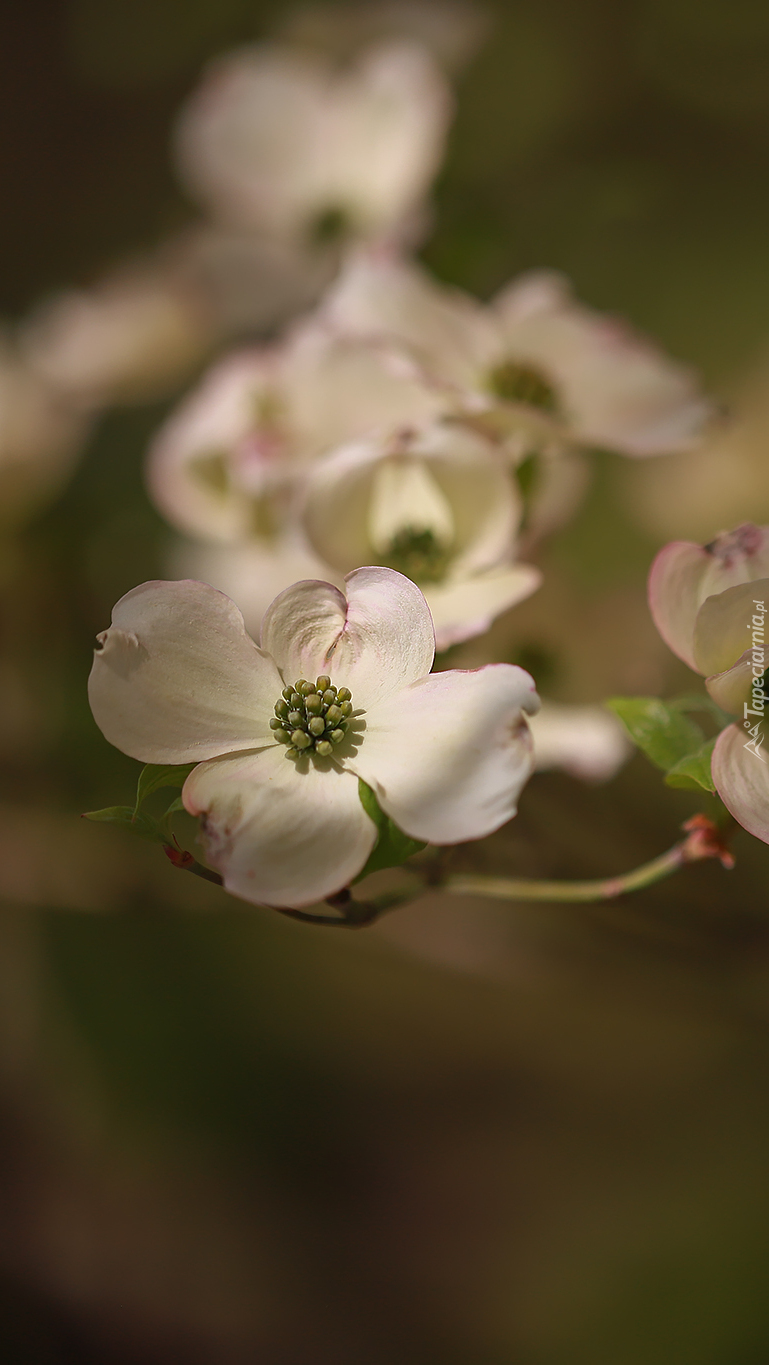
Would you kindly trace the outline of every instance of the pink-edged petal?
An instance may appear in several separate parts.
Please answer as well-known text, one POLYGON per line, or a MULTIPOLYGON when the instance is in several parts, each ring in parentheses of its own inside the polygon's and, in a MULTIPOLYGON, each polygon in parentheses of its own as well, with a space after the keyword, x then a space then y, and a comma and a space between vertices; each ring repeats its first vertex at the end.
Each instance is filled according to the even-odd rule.
POLYGON ((354 709, 368 708, 430 672, 436 648, 432 620, 422 592, 407 578, 388 568, 364 567, 346 576, 346 596, 330 584, 311 581, 296 584, 279 595, 265 613, 261 634, 262 647, 274 657, 287 681, 292 682, 303 676, 311 680, 321 674, 329 674, 336 686, 351 689, 354 709))
POLYGON ((542 577, 539 570, 528 564, 504 564, 475 575, 425 587, 425 597, 433 618, 437 650, 441 651, 485 632, 497 616, 531 595, 540 585, 542 577))
POLYGON ((740 584, 710 596, 704 602, 697 615, 694 632, 693 651, 698 671, 705 675, 720 673, 732 667, 750 647, 758 648, 762 663, 765 650, 765 604, 769 597, 769 577, 740 584))
POLYGON ((747 723, 750 728, 759 723, 758 735, 753 735, 742 725, 735 724, 727 727, 719 736, 713 752, 711 770, 716 790, 729 811, 746 830, 762 841, 769 843, 769 757, 765 754, 759 718, 749 717, 747 723))
POLYGON ((364 865, 377 839, 377 829, 360 804, 357 778, 329 761, 289 760, 284 749, 276 746, 254 753, 235 755, 199 765, 189 776, 183 790, 184 805, 191 814, 202 817, 203 840, 208 860, 222 874, 227 891, 253 903, 298 907, 319 901, 348 885, 364 865))
MULTIPOLYGON (((664 547, 655 558, 650 572, 648 586, 650 610, 659 633, 674 653, 696 671, 706 673, 718 671, 727 665, 722 663, 711 667, 696 662, 694 642, 695 623, 699 609, 707 598, 737 585, 762 579, 769 574, 769 528, 744 523, 733 531, 721 534, 706 546, 684 541, 673 542, 664 547)), ((743 651, 740 645, 730 663, 743 651)))
POLYGON ((151 581, 132 590, 114 606, 111 627, 101 634, 89 681, 89 698, 94 718, 110 744, 145 763, 180 764, 273 742, 268 722, 283 684, 276 666, 247 635, 240 610, 225 595, 203 583, 151 581))
POLYGON ((347 767, 372 787, 382 808, 409 836, 439 844, 448 844, 484 837, 514 816, 518 797, 532 770, 532 739, 523 712, 534 714, 540 705, 533 680, 520 668, 505 664, 493 664, 476 671, 448 671, 426 677, 386 700, 365 717, 366 727, 357 753, 344 759, 347 767))

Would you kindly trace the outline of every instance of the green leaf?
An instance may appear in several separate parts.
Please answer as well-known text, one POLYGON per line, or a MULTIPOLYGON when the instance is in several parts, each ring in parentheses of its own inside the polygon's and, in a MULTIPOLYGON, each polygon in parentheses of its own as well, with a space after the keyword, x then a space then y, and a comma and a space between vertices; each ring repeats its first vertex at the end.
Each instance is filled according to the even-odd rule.
POLYGON ((704 734, 701 728, 673 703, 666 703, 655 697, 611 698, 604 704, 615 713, 624 725, 634 743, 646 753, 650 760, 666 772, 685 758, 699 750, 703 744, 704 734))
POLYGON ((413 840, 402 831, 381 809, 373 790, 360 778, 358 783, 359 797, 365 811, 374 822, 378 830, 378 839, 363 869, 353 881, 357 882, 376 871, 402 864, 409 858, 426 847, 425 843, 413 840))
POLYGON ((713 793, 715 789, 711 773, 711 759, 717 735, 704 744, 695 752, 680 760, 668 772, 664 781, 671 787, 698 789, 702 788, 713 793))
POLYGON ((181 789, 188 775, 197 764, 183 765, 145 765, 142 769, 138 779, 136 801, 133 813, 138 813, 145 800, 156 791, 163 788, 172 787, 181 789))
POLYGON ((157 821, 142 813, 137 815, 130 807, 118 806, 84 813, 84 818, 94 821, 115 824, 129 830, 140 837, 155 843, 168 844, 169 841, 157 821))

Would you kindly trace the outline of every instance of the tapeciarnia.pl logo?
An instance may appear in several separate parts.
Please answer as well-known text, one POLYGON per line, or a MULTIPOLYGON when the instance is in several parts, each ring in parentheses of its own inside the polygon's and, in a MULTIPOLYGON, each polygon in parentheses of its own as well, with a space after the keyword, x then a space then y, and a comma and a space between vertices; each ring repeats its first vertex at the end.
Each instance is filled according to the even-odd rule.
POLYGON ((744 726, 751 738, 742 746, 762 762, 767 762, 761 751, 764 739, 761 728, 763 720, 766 699, 763 680, 766 671, 764 625, 766 610, 764 602, 753 599, 753 604, 757 609, 746 629, 752 633, 752 674, 751 703, 744 702, 744 726), (753 725, 748 717, 759 717, 753 725))

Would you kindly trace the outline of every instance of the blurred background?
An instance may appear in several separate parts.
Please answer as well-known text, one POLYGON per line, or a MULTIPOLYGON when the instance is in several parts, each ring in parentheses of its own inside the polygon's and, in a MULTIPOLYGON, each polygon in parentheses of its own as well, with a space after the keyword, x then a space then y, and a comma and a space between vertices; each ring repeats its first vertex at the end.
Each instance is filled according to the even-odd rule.
MULTIPOLYGON (((0 535, 0 753, 3 777, 0 828, 0 1359, 10 1365, 433 1365, 762 1365, 769 1357, 769 911, 769 849, 740 833, 733 873, 708 863, 614 906, 551 907, 426 897, 371 929, 347 935, 288 922, 174 871, 155 848, 77 819, 81 811, 131 800, 138 766, 106 746, 84 698, 93 640, 119 594, 162 571, 168 530, 147 499, 141 475, 147 441, 191 374, 151 401, 114 406, 92 420, 66 484, 0 535)), ((525 0, 470 10, 467 61, 453 72, 459 104, 423 257, 440 278, 487 295, 523 268, 558 267, 592 306, 628 317, 674 355, 697 366, 730 418, 701 455, 637 461, 596 455, 589 499, 578 519, 540 553, 546 586, 455 660, 516 659, 560 701, 596 702, 613 693, 691 690, 694 680, 658 641, 645 608, 644 580, 654 549, 671 537, 707 538, 742 519, 769 520, 769 14, 762 0, 525 0)), ((348 20, 247 0, 6 0, 0 9, 0 311, 9 330, 57 290, 91 285, 125 260, 152 252, 197 217, 174 176, 168 136, 175 113, 211 56, 294 23, 307 41, 338 45, 348 20)), ((454 855, 454 865, 519 875, 593 877, 626 870, 665 849, 697 798, 667 789, 638 756, 607 786, 587 786, 561 773, 535 777, 510 828, 454 855)), ((459 11, 432 11, 432 34, 451 33, 459 11)))

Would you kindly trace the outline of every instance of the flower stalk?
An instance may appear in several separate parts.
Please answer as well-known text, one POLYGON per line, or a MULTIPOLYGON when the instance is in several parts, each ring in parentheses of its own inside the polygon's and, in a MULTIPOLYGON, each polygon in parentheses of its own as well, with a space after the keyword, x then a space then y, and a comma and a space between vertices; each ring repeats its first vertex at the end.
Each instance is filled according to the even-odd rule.
MULTIPOLYGON (((368 900, 356 900, 348 888, 327 898, 326 903, 338 914, 328 914, 287 907, 272 907, 289 918, 324 927, 359 928, 372 924, 383 914, 418 898, 427 885, 456 895, 474 895, 513 901, 591 903, 610 900, 655 884, 691 863, 716 858, 728 871, 734 867, 734 860, 717 825, 704 814, 697 814, 684 823, 685 837, 660 856, 627 873, 601 879, 566 881, 506 878, 458 874, 435 879, 435 868, 425 872, 422 886, 402 887, 368 900)), ((166 848, 166 853, 175 866, 221 884, 221 878, 197 862, 191 854, 166 848)), ((422 869, 410 868, 415 873, 422 869)))

